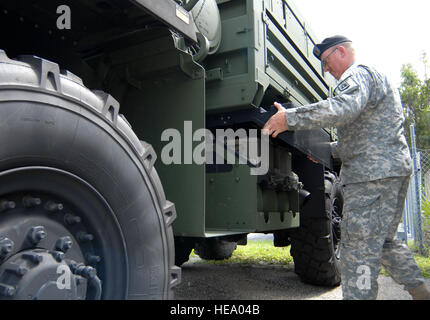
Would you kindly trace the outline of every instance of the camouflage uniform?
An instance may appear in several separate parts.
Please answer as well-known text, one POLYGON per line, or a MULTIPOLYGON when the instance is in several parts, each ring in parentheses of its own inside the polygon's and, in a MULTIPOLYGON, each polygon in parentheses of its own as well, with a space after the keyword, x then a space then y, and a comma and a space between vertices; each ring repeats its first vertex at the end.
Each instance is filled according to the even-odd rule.
POLYGON ((342 221, 341 258, 342 283, 344 299, 376 299, 378 288, 376 280, 382 263, 395 281, 404 285, 407 290, 414 288, 425 282, 407 246, 393 239, 401 218, 410 174, 412 170, 410 154, 403 130, 404 116, 399 93, 386 78, 373 69, 363 65, 353 64, 342 76, 332 98, 302 107, 286 110, 288 130, 305 130, 319 128, 337 127, 338 140, 333 149, 333 153, 337 153, 342 161, 342 168, 340 176, 344 189, 345 202, 342 221))

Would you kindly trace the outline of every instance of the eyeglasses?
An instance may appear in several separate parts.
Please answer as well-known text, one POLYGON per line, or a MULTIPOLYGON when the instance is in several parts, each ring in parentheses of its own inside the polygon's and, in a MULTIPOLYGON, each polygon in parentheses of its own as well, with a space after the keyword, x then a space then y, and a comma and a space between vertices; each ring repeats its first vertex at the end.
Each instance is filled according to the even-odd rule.
POLYGON ((337 47, 328 55, 327 56, 324 60, 321 60, 321 62, 323 69, 325 69, 327 65, 328 61, 328 58, 339 48, 337 47))

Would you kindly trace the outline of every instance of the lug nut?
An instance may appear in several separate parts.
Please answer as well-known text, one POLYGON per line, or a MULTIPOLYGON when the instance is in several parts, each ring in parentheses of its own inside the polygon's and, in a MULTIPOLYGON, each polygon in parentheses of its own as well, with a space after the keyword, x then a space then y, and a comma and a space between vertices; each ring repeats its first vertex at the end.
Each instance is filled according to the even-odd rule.
POLYGON ((11 265, 6 268, 6 271, 16 274, 16 275, 21 276, 25 275, 27 273, 28 269, 22 266, 18 265, 11 265))
POLYGON ((81 218, 78 216, 77 216, 70 214, 65 214, 64 219, 65 223, 69 225, 73 225, 81 222, 81 218))
POLYGON ((8 297, 11 297, 15 294, 16 290, 14 287, 6 284, 1 283, 0 286, 0 295, 8 297))
POLYGON ((64 252, 66 252, 71 248, 73 243, 71 238, 69 236, 65 236, 58 239, 55 246, 57 250, 64 252))
POLYGON ((25 253, 21 256, 26 259, 27 259, 36 264, 38 264, 43 260, 43 256, 35 253, 25 253))
POLYGON ((59 211, 63 210, 64 207, 62 203, 57 203, 52 201, 48 201, 45 206, 46 209, 51 212, 59 211))
POLYGON ((61 262, 64 258, 65 254, 63 252, 57 251, 52 251, 51 254, 57 262, 61 262))
POLYGON ((37 226, 31 228, 28 234, 28 239, 34 244, 36 244, 45 239, 47 235, 44 227, 42 226, 37 226))
POLYGON ((0 239, 0 259, 2 259, 12 252, 14 248, 14 242, 8 238, 2 238, 4 239, 0 239))
POLYGON ((96 269, 92 267, 88 266, 84 266, 82 265, 77 267, 75 273, 87 279, 91 279, 95 277, 96 277, 97 273, 96 269))
POLYGON ((83 242, 92 241, 94 238, 95 237, 91 234, 83 232, 79 232, 77 236, 78 240, 83 242))
POLYGON ((39 198, 35 198, 31 196, 25 196, 23 199, 23 203, 24 207, 29 208, 37 206, 41 204, 41 199, 39 198))
POLYGON ((15 202, 3 199, 1 200, 0 201, 0 212, 2 212, 10 209, 14 209, 16 206, 15 202))
POLYGON ((88 254, 89 255, 86 255, 87 260, 89 264, 95 264, 100 262, 101 261, 101 257, 96 255, 92 255, 88 254))
POLYGON ((75 273, 76 270, 79 265, 78 263, 73 260, 68 261, 67 263, 69 267, 73 274, 74 273, 75 273))

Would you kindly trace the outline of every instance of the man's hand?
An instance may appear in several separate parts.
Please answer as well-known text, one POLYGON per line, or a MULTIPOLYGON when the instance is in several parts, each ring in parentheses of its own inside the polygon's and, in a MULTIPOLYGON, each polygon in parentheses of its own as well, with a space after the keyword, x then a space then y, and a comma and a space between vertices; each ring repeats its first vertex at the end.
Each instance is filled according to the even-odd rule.
POLYGON ((281 104, 275 102, 274 105, 278 110, 278 112, 269 119, 263 128, 263 134, 272 135, 273 138, 276 138, 279 134, 284 132, 288 130, 288 128, 286 118, 286 113, 285 108, 283 108, 281 104))

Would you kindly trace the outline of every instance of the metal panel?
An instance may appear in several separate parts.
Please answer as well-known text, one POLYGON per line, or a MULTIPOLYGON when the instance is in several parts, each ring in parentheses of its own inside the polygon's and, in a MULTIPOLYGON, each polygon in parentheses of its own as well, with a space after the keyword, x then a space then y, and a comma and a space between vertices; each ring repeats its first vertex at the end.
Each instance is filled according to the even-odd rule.
POLYGON ((268 21, 266 38, 268 49, 273 52, 272 45, 276 50, 278 59, 283 56, 285 66, 297 73, 303 78, 297 80, 308 86, 312 86, 312 90, 316 91, 313 97, 322 98, 326 98, 328 94, 328 86, 325 82, 321 81, 321 77, 319 75, 315 76, 315 70, 307 64, 299 63, 302 58, 292 45, 282 34, 276 26, 272 23, 268 21))
POLYGON ((133 2, 144 7, 147 11, 174 29, 185 35, 188 38, 192 40, 197 43, 196 32, 195 26, 191 14, 172 0, 130 0, 133 2))
POLYGON ((211 174, 207 174, 206 185, 206 195, 207 199, 206 208, 206 231, 226 230, 238 232, 251 232, 255 226, 255 217, 257 206, 257 177, 249 175, 249 167, 245 165, 234 165, 232 172, 211 174))
POLYGON ((258 176, 250 176, 250 166, 237 164, 232 166, 231 171, 219 173, 208 173, 206 181, 206 233, 211 235, 223 232, 234 233, 241 233, 260 232, 299 227, 298 196, 297 191, 280 191, 263 188, 258 184, 258 176))
POLYGON ((329 93, 329 84, 322 72, 320 63, 312 54, 314 42, 304 24, 292 10, 289 2, 282 0, 237 0, 233 1, 218 1, 222 20, 222 41, 219 51, 206 59, 203 63, 206 70, 221 70, 223 76, 207 84, 207 110, 211 112, 219 112, 263 106, 259 104, 267 99, 262 98, 269 87, 274 88, 285 102, 289 101, 301 105, 315 102, 328 97, 329 93))
MULTIPOLYGON (((125 75, 128 86, 122 94, 121 110, 126 116, 137 135, 152 145, 158 157, 155 166, 162 182, 167 198, 176 205, 177 217, 173 224, 175 235, 204 236, 205 220, 205 165, 198 165, 188 158, 190 154, 184 152, 185 143, 191 143, 190 147, 192 151, 200 142, 193 142, 193 130, 205 128, 205 90, 204 69, 192 60, 190 55, 174 47, 173 38, 169 35, 165 37, 157 39, 157 42, 149 41, 135 48, 135 52, 125 51, 132 59, 127 65, 118 67, 118 75, 125 75), (180 154, 180 164, 165 164, 161 158, 163 149, 173 140, 162 141, 161 136, 167 129, 175 131, 179 134, 180 154), (185 121, 192 122, 192 128, 186 127, 185 121), (140 60, 135 54, 142 54, 140 60)), ((119 84, 111 83, 114 88, 122 87, 125 81, 120 79, 119 84)), ((122 53, 118 52, 118 58, 122 53)))
POLYGON ((286 1, 281 1, 270 1, 270 6, 266 6, 263 15, 263 19, 266 26, 265 31, 266 49, 271 51, 267 54, 267 58, 266 66, 272 67, 277 58, 279 64, 289 72, 282 72, 292 74, 299 73, 303 79, 300 79, 294 75, 292 80, 299 94, 299 96, 293 97, 300 102, 302 97, 307 97, 304 103, 308 103, 327 98, 329 88, 322 74, 320 64, 313 64, 315 58, 312 53, 313 46, 308 45, 311 41, 308 33, 306 29, 293 12, 286 1), (281 18, 280 12, 284 12, 284 16, 281 18), (308 90, 310 85, 314 92, 308 90), (276 48, 275 52, 272 47, 276 48))

